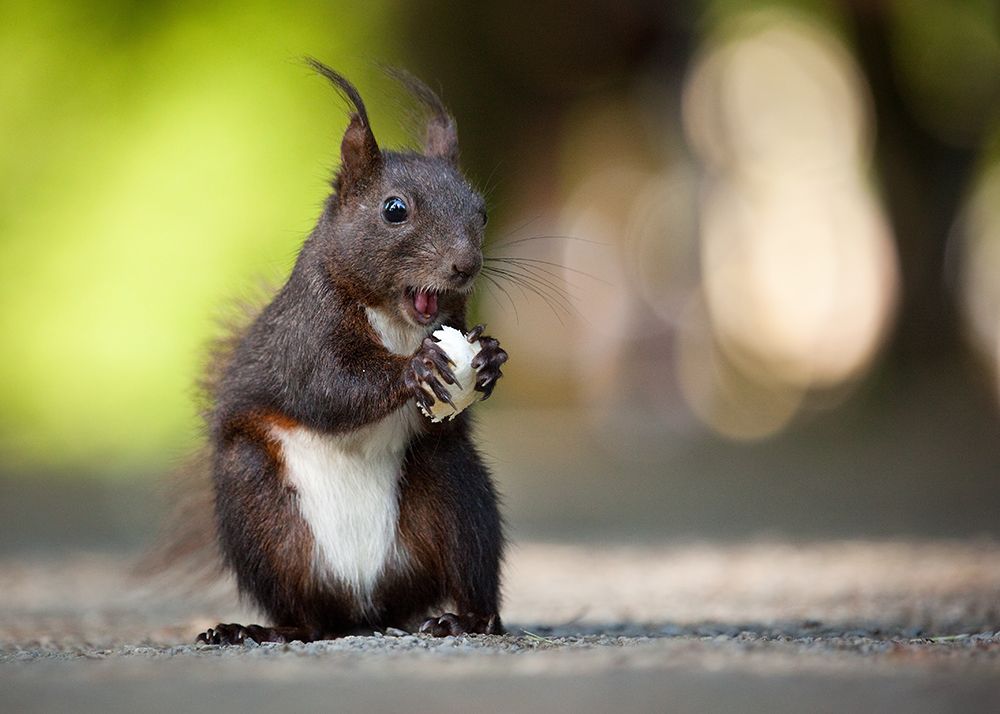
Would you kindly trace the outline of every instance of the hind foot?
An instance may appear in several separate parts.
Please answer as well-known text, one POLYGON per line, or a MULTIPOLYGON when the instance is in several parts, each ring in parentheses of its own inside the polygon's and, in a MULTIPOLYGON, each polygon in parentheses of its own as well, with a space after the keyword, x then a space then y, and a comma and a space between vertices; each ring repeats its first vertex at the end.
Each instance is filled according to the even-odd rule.
POLYGON ((466 634, 477 634, 500 635, 505 633, 500 617, 497 613, 483 616, 472 613, 457 615, 450 613, 445 613, 440 616, 431 618, 425 621, 419 629, 420 633, 427 634, 437 637, 456 636, 466 634))
POLYGON ((242 645, 246 640, 251 639, 257 643, 270 642, 283 643, 298 640, 304 642, 310 642, 321 638, 321 634, 304 628, 281 627, 266 627, 258 625, 242 625, 235 623, 226 624, 220 623, 214 628, 210 628, 197 636, 196 643, 224 645, 242 645))

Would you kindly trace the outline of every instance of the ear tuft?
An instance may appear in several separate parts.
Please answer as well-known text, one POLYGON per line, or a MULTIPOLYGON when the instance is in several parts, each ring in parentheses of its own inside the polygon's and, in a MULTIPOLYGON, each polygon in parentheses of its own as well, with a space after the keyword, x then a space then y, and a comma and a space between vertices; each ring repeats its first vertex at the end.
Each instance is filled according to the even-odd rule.
POLYGON ((354 112, 341 144, 341 166, 335 179, 334 186, 338 196, 342 198, 359 190, 369 182, 380 171, 382 156, 369 124, 366 108, 357 89, 344 77, 329 67, 311 57, 306 57, 306 62, 318 73, 327 79, 341 95, 345 99, 352 105, 354 112))
POLYGON ((430 113, 425 130, 424 153, 428 156, 444 158, 457 166, 459 155, 457 128, 454 120, 436 93, 420 80, 404 70, 398 68, 386 67, 385 72, 402 84, 430 113))

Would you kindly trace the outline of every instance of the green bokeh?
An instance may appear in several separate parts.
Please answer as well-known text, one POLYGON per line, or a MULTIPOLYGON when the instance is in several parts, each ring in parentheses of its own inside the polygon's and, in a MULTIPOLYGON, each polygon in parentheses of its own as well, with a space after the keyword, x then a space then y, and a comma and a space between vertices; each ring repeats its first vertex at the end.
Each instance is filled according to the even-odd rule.
MULTIPOLYGON (((0 449, 7 472, 88 464, 108 472, 125 472, 183 450, 195 431, 194 385, 205 346, 225 301, 244 295, 258 277, 274 282, 285 275, 324 198, 346 112, 327 86, 300 63, 302 54, 316 54, 370 90, 378 73, 371 61, 393 61, 384 27, 394 8, 385 2, 334 5, 303 2, 138 3, 112 2, 81 4, 32 1, 0 4, 0 173, 0 331, 0 449)), ((389 144, 402 140, 391 119, 395 109, 378 89, 366 91, 380 140, 389 144)))

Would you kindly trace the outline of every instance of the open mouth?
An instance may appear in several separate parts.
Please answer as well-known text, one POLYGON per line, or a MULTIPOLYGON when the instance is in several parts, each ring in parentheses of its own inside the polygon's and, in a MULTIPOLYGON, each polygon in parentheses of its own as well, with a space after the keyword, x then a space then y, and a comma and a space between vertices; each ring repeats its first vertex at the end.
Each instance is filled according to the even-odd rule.
POLYGON ((406 292, 406 304, 413 319, 421 325, 429 325, 437 318, 439 309, 438 304, 438 292, 421 288, 408 288, 406 292))

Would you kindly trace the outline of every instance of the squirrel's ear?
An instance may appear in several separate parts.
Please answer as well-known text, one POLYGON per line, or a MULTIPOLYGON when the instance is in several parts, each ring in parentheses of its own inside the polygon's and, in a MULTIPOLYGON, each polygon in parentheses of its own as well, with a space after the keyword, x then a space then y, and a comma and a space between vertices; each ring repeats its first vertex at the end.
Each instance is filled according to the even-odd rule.
POLYGON ((366 108, 356 88, 342 75, 312 57, 306 57, 306 62, 314 70, 327 79, 342 96, 353 106, 354 112, 341 144, 341 166, 334 181, 335 190, 339 196, 345 196, 355 191, 367 183, 381 168, 382 156, 369 124, 366 108))
POLYGON ((401 83, 426 109, 430 115, 426 126, 424 142, 424 152, 427 156, 444 158, 457 166, 459 157, 459 149, 456 123, 437 94, 423 82, 404 70, 385 66, 384 70, 392 77, 401 83))
POLYGON ((451 116, 445 113, 434 116, 429 120, 426 130, 424 149, 426 155, 444 158, 457 166, 459 157, 458 137, 455 123, 451 116))
POLYGON ((381 168, 382 156, 371 129, 361 115, 353 114, 341 144, 341 165, 335 180, 335 190, 339 196, 346 196, 366 185, 381 168))

